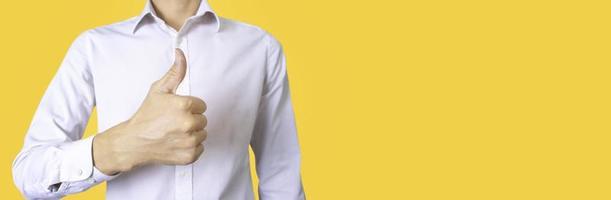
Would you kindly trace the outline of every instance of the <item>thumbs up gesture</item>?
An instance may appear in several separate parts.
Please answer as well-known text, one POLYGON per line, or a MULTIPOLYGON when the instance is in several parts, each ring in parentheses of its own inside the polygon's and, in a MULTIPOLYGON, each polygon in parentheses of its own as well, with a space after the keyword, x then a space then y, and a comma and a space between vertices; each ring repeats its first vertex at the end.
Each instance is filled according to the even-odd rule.
POLYGON ((181 50, 176 49, 176 56, 174 64, 162 78, 153 83, 146 97, 138 111, 128 120, 96 136, 93 142, 93 149, 94 165, 102 172, 109 175, 130 170, 139 166, 150 164, 185 165, 195 162, 204 151, 203 142, 207 135, 205 128, 208 121, 203 114, 206 109, 206 103, 197 97, 176 95, 176 90, 185 76, 186 70, 186 58, 181 50))

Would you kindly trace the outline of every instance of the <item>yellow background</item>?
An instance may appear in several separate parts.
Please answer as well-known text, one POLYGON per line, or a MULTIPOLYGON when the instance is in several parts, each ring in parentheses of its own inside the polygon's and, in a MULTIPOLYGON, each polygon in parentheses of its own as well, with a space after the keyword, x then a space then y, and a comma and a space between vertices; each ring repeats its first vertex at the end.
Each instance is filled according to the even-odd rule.
MULTIPOLYGON (((303 156, 303 179, 308 199, 611 199, 611 106, 611 41, 609 1, 573 0, 454 1, 444 0, 419 1, 399 0, 360 1, 356 0, 211 0, 211 5, 220 15, 261 26, 277 37, 285 46, 303 156)), ((0 63, 1 115, 0 194, 3 199, 19 199, 20 195, 12 183, 11 162, 21 147, 24 134, 41 97, 71 42, 82 31, 140 14, 144 0, 107 0, 103 1, 59 0, 55 1, 3 1, 0 7, 0 63)), ((91 190, 66 199, 103 199, 104 185, 91 190)), ((95 133, 95 124, 90 124, 86 134, 95 133)))

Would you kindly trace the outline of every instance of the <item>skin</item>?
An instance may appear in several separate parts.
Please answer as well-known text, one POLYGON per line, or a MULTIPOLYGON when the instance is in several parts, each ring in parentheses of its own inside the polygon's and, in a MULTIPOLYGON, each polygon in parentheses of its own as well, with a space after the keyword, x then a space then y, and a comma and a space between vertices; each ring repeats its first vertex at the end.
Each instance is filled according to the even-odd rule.
POLYGON ((205 128, 207 124, 207 119, 203 114, 206 109, 206 103, 197 97, 176 95, 176 89, 183 79, 186 71, 186 59, 182 51, 176 48, 176 59, 170 70, 160 79, 153 83, 145 99, 139 109, 130 119, 115 126, 102 133, 95 136, 93 142, 93 155, 94 165, 103 173, 109 175, 126 172, 141 166, 153 164, 184 165, 195 162, 204 150, 203 142, 207 135, 205 128))
POLYGON ((185 21, 190 17, 196 14, 198 8, 201 0, 152 0, 153 6, 158 16, 165 21, 168 25, 176 30, 180 30, 185 21))

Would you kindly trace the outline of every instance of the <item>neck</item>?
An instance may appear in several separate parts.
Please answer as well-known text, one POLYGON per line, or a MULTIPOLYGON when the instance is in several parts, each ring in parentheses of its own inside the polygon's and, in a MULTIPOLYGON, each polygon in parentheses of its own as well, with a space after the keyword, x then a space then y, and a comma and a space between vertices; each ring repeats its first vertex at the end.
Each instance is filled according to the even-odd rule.
POLYGON ((151 0, 156 13, 162 19, 170 26, 176 30, 179 31, 186 20, 190 17, 196 14, 198 8, 201 0, 151 0))

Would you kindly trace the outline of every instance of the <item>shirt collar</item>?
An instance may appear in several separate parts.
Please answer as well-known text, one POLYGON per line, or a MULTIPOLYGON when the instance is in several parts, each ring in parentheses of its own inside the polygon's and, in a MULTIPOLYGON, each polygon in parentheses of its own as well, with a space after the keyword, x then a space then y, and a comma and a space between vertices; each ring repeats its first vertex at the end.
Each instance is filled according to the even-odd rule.
MULTIPOLYGON (((208 0, 201 0, 198 9, 196 13, 193 17, 195 17, 195 18, 204 16, 207 12, 213 15, 216 25, 215 30, 216 32, 220 31, 221 22, 217 14, 212 10, 207 1, 208 0)), ((151 0, 147 0, 144 9, 141 14, 137 17, 137 20, 133 27, 132 32, 133 33, 135 33, 137 29, 138 29, 144 18, 145 18, 149 15, 152 15, 157 16, 151 0)))

